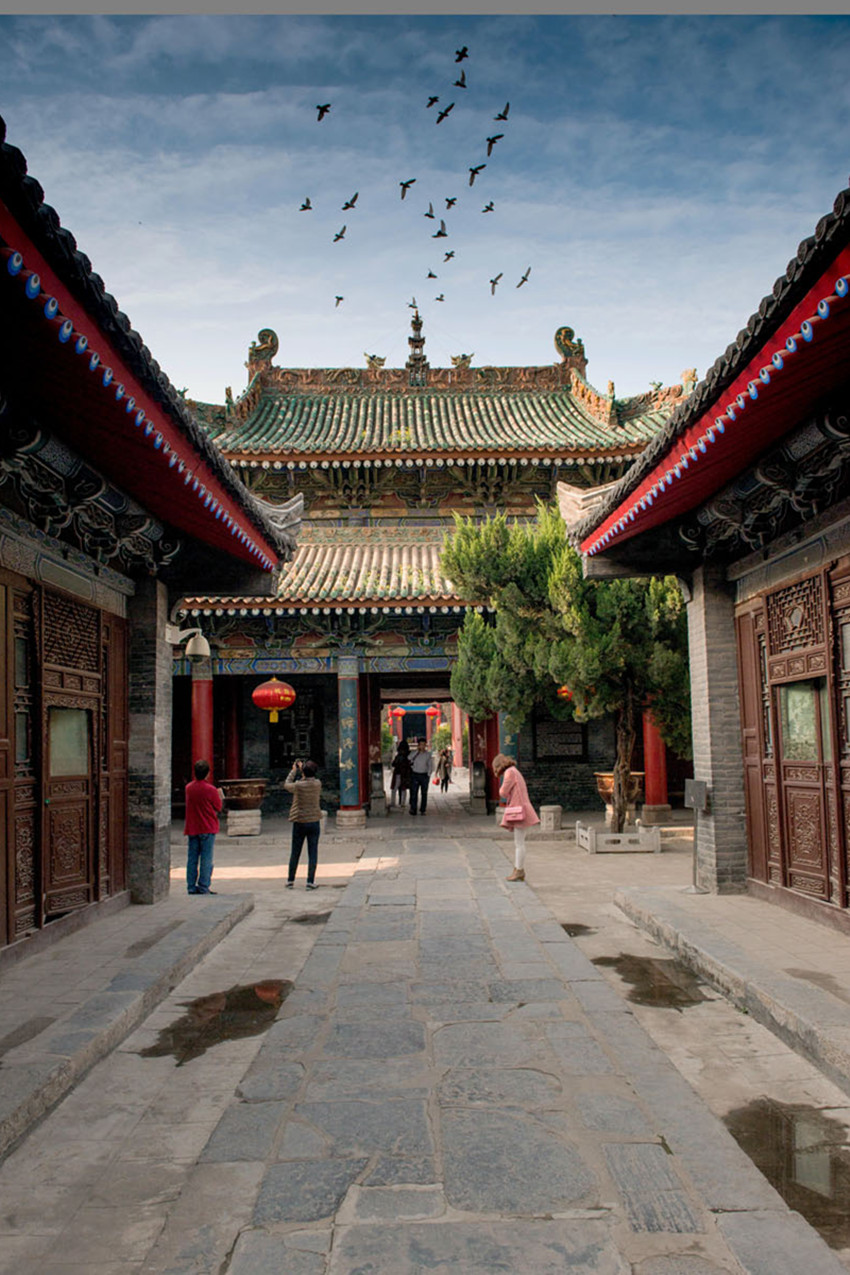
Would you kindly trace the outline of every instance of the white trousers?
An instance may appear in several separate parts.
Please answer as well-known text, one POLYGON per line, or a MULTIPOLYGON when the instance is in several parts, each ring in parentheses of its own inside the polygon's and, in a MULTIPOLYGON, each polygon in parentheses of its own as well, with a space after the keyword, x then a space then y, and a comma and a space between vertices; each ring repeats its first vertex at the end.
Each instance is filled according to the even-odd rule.
POLYGON ((520 870, 524 868, 525 854, 526 827, 515 826, 513 830, 514 834, 515 852, 515 869, 520 870))

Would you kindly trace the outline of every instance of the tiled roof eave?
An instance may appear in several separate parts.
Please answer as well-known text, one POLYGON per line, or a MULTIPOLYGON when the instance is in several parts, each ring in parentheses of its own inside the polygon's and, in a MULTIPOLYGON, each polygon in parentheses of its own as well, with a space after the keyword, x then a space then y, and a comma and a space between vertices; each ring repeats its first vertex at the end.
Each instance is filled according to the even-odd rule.
POLYGON ((713 416, 730 387, 759 355, 846 247, 850 236, 850 188, 846 188, 837 195, 832 211, 819 221, 814 234, 801 242, 795 255, 735 340, 715 362, 705 378, 673 412, 664 426, 645 448, 641 457, 614 487, 602 507, 571 529, 571 538, 576 545, 585 545, 596 530, 612 518, 680 440, 702 420, 713 416))
POLYGON ((360 465, 402 466, 420 464, 433 465, 439 461, 446 465, 461 462, 521 462, 550 464, 561 458, 578 462, 590 459, 603 461, 641 454, 647 445, 644 439, 624 439, 603 447, 558 447, 527 449, 463 447, 451 450, 437 446, 431 451, 376 451, 368 453, 353 451, 299 451, 283 447, 278 449, 260 448, 226 449, 223 454, 233 464, 245 464, 251 467, 271 466, 298 467, 303 463, 307 468, 360 465))

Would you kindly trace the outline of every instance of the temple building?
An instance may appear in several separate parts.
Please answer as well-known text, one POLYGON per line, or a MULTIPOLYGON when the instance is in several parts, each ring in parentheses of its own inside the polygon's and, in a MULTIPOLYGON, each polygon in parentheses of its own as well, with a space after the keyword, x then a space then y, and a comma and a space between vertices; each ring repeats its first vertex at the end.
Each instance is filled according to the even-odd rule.
MULTIPOLYGON (((45 198, 19 150, 5 143, 5 124, 0 118, 0 956, 10 959, 72 926, 130 902, 153 902, 167 895, 170 874, 172 665, 174 646, 198 637, 175 624, 175 605, 200 578, 212 590, 264 596, 276 586, 279 569, 294 553, 300 506, 297 498, 279 507, 264 506, 210 442, 45 198)), ((197 738, 198 756, 211 747, 211 738, 197 738)), ((204 672, 204 642, 192 647, 204 672)), ((204 681, 198 677, 198 707, 203 709, 204 681)))
MULTIPOLYGON (((247 388, 235 398, 228 388, 223 405, 190 404, 198 419, 252 492, 273 505, 304 497, 304 516, 296 555, 268 597, 222 596, 206 586, 186 599, 182 621, 201 626, 213 649, 216 750, 226 775, 269 778, 265 809, 274 811, 282 776, 295 756, 311 756, 321 766, 325 795, 343 825, 357 826, 370 808, 382 808, 381 727, 391 706, 405 707, 419 734, 426 734, 425 707, 440 707, 459 748, 461 714, 451 703, 449 680, 467 604, 441 570, 441 546, 457 514, 482 519, 501 511, 512 519, 534 519, 536 500, 555 501, 559 482, 581 490, 616 481, 662 427, 687 390, 683 384, 619 399, 611 382, 602 394, 587 381, 584 344, 565 326, 554 335, 559 361, 541 366, 475 367, 469 354, 453 356, 451 367, 430 367, 419 310, 412 314, 409 357, 404 367, 386 368, 384 358, 370 355, 363 368, 301 369, 277 366, 278 337, 266 328, 249 348, 247 388), (297 696, 275 724, 252 703, 252 690, 271 676, 289 682, 297 696)), ((520 740, 506 736, 504 721, 469 723, 470 769, 476 797, 486 803, 489 765, 497 749, 519 749, 533 796, 579 807, 598 804, 593 771, 609 770, 614 753, 610 723, 556 723, 537 710, 520 740)), ((184 659, 176 660, 174 790, 178 797, 191 759, 188 741, 192 670, 184 659)))
POLYGON ((850 190, 843 190, 739 334, 688 399, 681 403, 631 471, 574 524, 571 535, 585 556, 587 575, 676 572, 688 598, 692 698, 698 883, 710 891, 744 891, 847 927, 850 902, 850 190))

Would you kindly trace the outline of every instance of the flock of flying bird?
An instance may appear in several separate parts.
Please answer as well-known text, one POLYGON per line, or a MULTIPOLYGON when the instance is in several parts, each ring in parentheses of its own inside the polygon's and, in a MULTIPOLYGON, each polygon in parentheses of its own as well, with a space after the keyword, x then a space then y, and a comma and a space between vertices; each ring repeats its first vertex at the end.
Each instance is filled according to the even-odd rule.
MULTIPOLYGON (((430 236, 435 239, 447 238, 449 233, 445 219, 435 214, 433 202, 429 201, 428 210, 422 215, 432 220, 439 220, 439 228, 430 236)), ((468 185, 473 188, 476 178, 487 166, 486 161, 469 166, 468 185)), ((495 147, 505 136, 504 132, 497 132, 486 138, 487 158, 491 156, 495 147)), ((456 105, 453 101, 436 113, 435 122, 439 126, 449 115, 456 105)), ((413 177, 399 182, 401 201, 405 198, 417 179, 413 177)), ((462 68, 451 87, 463 90, 467 89, 465 68, 462 68)), ((317 119, 320 123, 332 109, 332 103, 317 104, 317 119)), ((504 108, 494 116, 494 122, 501 123, 508 122, 510 102, 506 102, 504 108)), ((342 211, 354 210, 360 193, 356 192, 342 204, 342 211)), ((466 45, 455 51, 455 63, 461 63, 470 55, 466 45)), ((500 272, 489 280, 491 295, 495 295, 496 289, 504 273, 500 272)), ((427 111, 440 103, 439 95, 430 95, 425 103, 427 111)), ((345 237, 347 226, 345 222, 333 238, 333 244, 341 241, 345 237)), ((520 288, 528 281, 531 271, 530 265, 523 274, 515 287, 520 288)), ((309 195, 299 207, 302 212, 312 211, 313 207, 309 195)), ((451 210, 457 202, 457 197, 445 197, 446 211, 451 210)), ((493 213, 495 205, 491 198, 482 209, 482 213, 493 213)), ((444 251, 443 264, 451 261, 455 256, 454 250, 444 251)), ((338 294, 335 298, 335 307, 339 306, 345 298, 338 294)), ((435 279, 439 276, 430 268, 426 278, 435 279)), ((445 294, 441 293, 434 299, 439 302, 445 301, 445 294)), ((414 296, 411 308, 418 308, 414 296)))

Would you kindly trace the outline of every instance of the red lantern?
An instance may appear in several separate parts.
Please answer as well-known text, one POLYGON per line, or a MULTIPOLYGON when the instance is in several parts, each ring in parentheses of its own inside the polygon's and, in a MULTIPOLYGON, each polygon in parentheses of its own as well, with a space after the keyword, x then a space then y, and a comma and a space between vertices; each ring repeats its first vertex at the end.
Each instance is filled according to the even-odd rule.
POLYGON ((430 707, 426 709, 426 717, 436 718, 441 716, 441 712, 440 709, 434 706, 430 706, 430 707))
POLYGON ((403 718, 406 714, 406 710, 402 707, 397 707, 392 710, 392 715, 397 718, 403 718))
POLYGON ((296 698, 296 694, 292 686, 273 677, 254 689, 252 696, 253 701, 258 708, 269 711, 269 719, 270 723, 278 722, 279 710, 289 708, 296 698))
POLYGON ((563 685, 558 688, 556 693, 559 698, 565 700, 571 700, 573 697, 573 693, 569 687, 565 685, 563 685))

